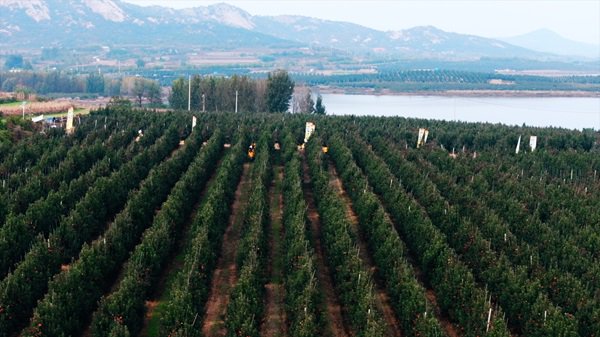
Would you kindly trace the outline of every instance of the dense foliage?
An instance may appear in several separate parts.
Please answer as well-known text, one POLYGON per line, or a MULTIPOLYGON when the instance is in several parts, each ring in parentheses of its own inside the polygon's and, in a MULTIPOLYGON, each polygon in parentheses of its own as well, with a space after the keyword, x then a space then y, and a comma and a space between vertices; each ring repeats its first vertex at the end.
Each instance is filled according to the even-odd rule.
POLYGON ((286 71, 278 71, 268 75, 268 80, 258 79, 253 79, 247 76, 218 77, 212 76, 194 76, 189 79, 180 78, 173 81, 169 98, 170 108, 183 110, 190 108, 197 111, 210 112, 217 112, 221 111, 232 112, 238 111, 242 113, 263 112, 287 112, 294 89, 294 84, 286 71))
POLYGON ((287 163, 285 170, 283 200, 284 204, 283 217, 285 232, 285 277, 286 309, 290 336, 297 337, 307 337, 314 336, 324 329, 324 319, 320 307, 322 305, 316 275, 316 264, 313 251, 307 238, 306 224, 307 220, 307 208, 302 188, 301 178, 301 156, 295 151, 296 143, 289 132, 283 139, 283 161, 287 163))
POLYGON ((347 309, 347 321, 357 336, 372 337, 385 335, 381 314, 375 304, 372 275, 359 257, 358 248, 341 200, 339 196, 335 194, 329 186, 329 178, 323 166, 327 167, 328 163, 323 160, 320 143, 318 136, 313 136, 308 146, 307 154, 311 178, 311 184, 315 192, 315 198, 321 218, 323 242, 338 295, 342 303, 347 309))
POLYGON ((245 210, 243 221, 242 237, 237 251, 238 281, 232 290, 225 318, 225 322, 227 329, 227 336, 233 337, 238 336, 259 337, 260 318, 263 312, 263 297, 265 278, 264 272, 266 255, 266 240, 265 229, 269 216, 267 189, 271 174, 271 168, 269 144, 270 140, 268 135, 265 131, 257 144, 257 156, 251 172, 251 186, 249 203, 245 210))
MULTIPOLYGON (((103 297, 93 318, 92 329, 94 336, 108 336, 120 325, 135 336, 141 329, 144 316, 144 301, 175 245, 177 236, 193 208, 200 192, 209 178, 223 147, 223 136, 218 130, 203 148, 199 156, 195 154, 201 142, 200 132, 193 133, 181 158, 177 158, 174 165, 185 168, 192 158, 194 159, 190 166, 179 180, 173 167, 159 167, 157 172, 171 175, 170 184, 177 182, 169 195, 168 190, 169 184, 158 182, 149 183, 151 188, 155 186, 163 189, 157 198, 156 190, 142 191, 154 196, 156 202, 139 207, 139 203, 148 203, 148 196, 136 200, 132 200, 132 204, 139 208, 130 221, 141 230, 153 214, 152 210, 158 205, 164 196, 169 196, 150 225, 142 234, 140 230, 134 231, 125 227, 121 229, 120 236, 142 237, 141 241, 133 250, 124 270, 122 280, 118 281, 117 289, 107 296, 103 297)), ((120 265, 119 261, 114 261, 115 257, 107 254, 105 258, 114 271, 120 265)), ((124 252, 132 248, 124 245, 119 256, 122 259, 128 256, 124 252)), ((120 226, 126 226, 126 221, 120 226)))
POLYGON ((294 83, 286 71, 279 70, 269 74, 267 80, 266 96, 267 106, 267 112, 288 112, 290 100, 294 89, 294 83))
POLYGON ((0 333, 4 335, 10 334, 21 325, 25 323, 24 319, 29 316, 36 302, 47 290, 49 278, 60 270, 62 265, 66 263, 79 252, 84 243, 92 239, 102 231, 106 222, 116 215, 128 198, 129 190, 139 184, 146 176, 153 166, 164 159, 177 144, 179 137, 175 128, 171 128, 161 140, 151 147, 139 154, 129 162, 107 177, 103 177, 97 180, 94 185, 52 232, 48 237, 38 236, 29 251, 15 269, 0 284, 2 291, 0 298, 0 327, 0 333))
POLYGON ((112 76, 105 76, 99 73, 79 74, 75 74, 54 70, 56 71, 36 72, 31 71, 9 72, 0 72, 0 91, 8 92, 23 91, 31 92, 43 95, 57 93, 67 94, 112 96, 127 95, 135 96, 134 88, 136 83, 143 84, 144 88, 148 90, 143 97, 154 97, 150 94, 150 89, 154 86, 159 89, 159 83, 153 80, 134 77, 126 77, 120 78, 112 76))
POLYGON ((93 336, 201 336, 222 247, 234 241, 232 277, 228 278, 230 292, 221 312, 226 336, 261 336, 270 304, 280 306, 286 335, 298 337, 320 336, 336 324, 353 336, 385 336, 394 325, 402 336, 524 336, 597 337, 600 330, 600 164, 597 132, 431 121, 417 119, 266 114, 195 113, 198 123, 192 130, 190 112, 153 113, 116 104, 84 117, 70 136, 59 130, 12 141, 0 156, 0 336, 76 336, 87 332, 93 336), (274 262, 268 251, 277 237, 281 242, 281 302, 267 301, 270 269, 274 262), (274 163, 284 165, 281 203, 268 201, 274 163), (519 155, 514 152, 519 136, 538 135, 538 149, 523 146, 519 155), (273 209, 282 213, 282 235, 274 235, 270 214, 273 209), (316 122, 316 132, 300 150, 306 121, 316 122), (428 142, 416 149, 417 133, 422 126, 430 130, 428 142), (340 321, 332 322, 329 306, 339 304, 340 321), (241 224, 234 239, 224 233, 231 223, 241 224), (250 161, 245 150, 256 142, 255 157, 250 161), (241 202, 240 212, 231 211, 235 202, 241 202), (146 314, 155 315, 152 330, 146 314), (147 301, 159 302, 154 310, 147 301))
POLYGON ((206 192, 206 197, 192 221, 189 239, 185 242, 184 253, 184 266, 177 274, 172 284, 166 291, 170 296, 170 300, 164 304, 165 310, 160 323, 160 336, 199 336, 202 322, 202 310, 209 294, 211 277, 216 263, 216 252, 221 245, 222 237, 228 222, 228 216, 242 169, 243 151, 247 142, 246 137, 242 135, 223 161, 213 181, 206 192))
POLYGON ((235 112, 236 96, 237 94, 238 112, 244 113, 255 112, 262 112, 267 111, 265 95, 266 85, 265 81, 251 79, 245 76, 232 76, 231 78, 208 76, 203 77, 196 75, 191 78, 191 88, 189 80, 180 78, 173 81, 169 98, 170 107, 174 109, 179 109, 183 110, 188 108, 188 100, 191 96, 190 106, 194 111, 217 112, 222 111, 231 112, 235 112))
POLYGON ((406 248, 392 224, 386 216, 385 210, 373 192, 367 190, 368 182, 352 158, 352 154, 339 137, 334 137, 330 142, 332 157, 353 203, 353 207, 359 218, 360 230, 367 239, 373 257, 378 268, 379 275, 384 281, 396 312, 402 323, 404 335, 409 336, 443 336, 441 329, 432 312, 427 309, 433 307, 427 301, 424 288, 416 280, 415 275, 406 259, 406 248))

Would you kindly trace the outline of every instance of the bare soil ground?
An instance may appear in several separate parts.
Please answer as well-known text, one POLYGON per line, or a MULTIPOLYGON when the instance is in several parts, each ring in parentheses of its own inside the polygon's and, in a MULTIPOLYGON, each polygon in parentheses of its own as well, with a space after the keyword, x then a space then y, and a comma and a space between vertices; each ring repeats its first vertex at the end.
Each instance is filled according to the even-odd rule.
POLYGON ((235 192, 235 197, 228 225, 224 235, 220 255, 212 278, 210 295, 206 305, 206 309, 202 331, 203 335, 208 337, 225 336, 226 332, 224 321, 226 311, 229 300, 230 293, 237 282, 237 277, 236 254, 239 242, 244 210, 248 202, 249 195, 250 181, 249 171, 250 163, 245 163, 241 180, 235 192))
POLYGON ((350 331, 343 320, 341 307, 333 286, 333 282, 325 257, 321 242, 320 219, 316 207, 312 190, 310 187, 310 177, 305 157, 303 164, 303 184, 304 196, 308 207, 307 212, 310 223, 310 232, 314 245, 316 261, 317 277, 323 294, 325 309, 324 314, 329 325, 329 331, 323 333, 323 336, 343 337, 347 337, 351 336, 350 331))
MULTIPOLYGON (((368 246, 365 239, 359 229, 359 221, 358 217, 352 208, 352 202, 346 192, 334 166, 329 164, 330 186, 342 199, 346 207, 346 214, 351 223, 351 228, 357 238, 357 243, 360 250, 360 256, 363 262, 370 272, 375 276, 376 270, 375 264, 369 253, 368 246)), ((401 337, 401 328, 384 287, 383 282, 376 277, 373 277, 375 281, 376 305, 382 314, 386 324, 386 336, 401 337)))
POLYGON ((286 336, 286 320, 284 296, 284 290, 282 282, 283 266, 283 229, 282 225, 283 199, 282 191, 283 169, 282 165, 274 167, 274 177, 269 191, 270 201, 270 213, 271 221, 268 229, 269 251, 269 261, 268 268, 269 282, 265 286, 265 315, 262 322, 260 335, 266 337, 279 337, 286 336))

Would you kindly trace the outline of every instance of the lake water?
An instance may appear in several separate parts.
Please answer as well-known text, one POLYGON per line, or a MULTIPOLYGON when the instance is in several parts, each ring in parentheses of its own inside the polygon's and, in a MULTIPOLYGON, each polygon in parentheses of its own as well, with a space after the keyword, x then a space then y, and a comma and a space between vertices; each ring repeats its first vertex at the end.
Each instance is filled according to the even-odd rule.
POLYGON ((465 97, 426 96, 385 96, 363 95, 323 94, 323 102, 329 115, 349 115, 396 116, 454 121, 501 123, 508 125, 523 125, 545 127, 550 126, 574 129, 593 128, 600 131, 600 98, 573 98, 569 97, 547 98, 465 97))

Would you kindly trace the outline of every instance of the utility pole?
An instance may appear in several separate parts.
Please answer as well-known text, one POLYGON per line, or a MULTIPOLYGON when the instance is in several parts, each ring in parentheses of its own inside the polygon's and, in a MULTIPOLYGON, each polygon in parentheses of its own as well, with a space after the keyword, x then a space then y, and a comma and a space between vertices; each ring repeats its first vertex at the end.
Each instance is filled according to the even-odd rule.
POLYGON ((236 95, 235 98, 235 113, 238 113, 238 90, 236 90, 235 95, 236 95))
POLYGON ((188 87, 188 111, 191 111, 191 75, 189 76, 188 87))
POLYGON ((293 87, 290 87, 291 91, 292 89, 291 102, 291 110, 292 114, 295 113, 295 109, 294 94, 293 87))

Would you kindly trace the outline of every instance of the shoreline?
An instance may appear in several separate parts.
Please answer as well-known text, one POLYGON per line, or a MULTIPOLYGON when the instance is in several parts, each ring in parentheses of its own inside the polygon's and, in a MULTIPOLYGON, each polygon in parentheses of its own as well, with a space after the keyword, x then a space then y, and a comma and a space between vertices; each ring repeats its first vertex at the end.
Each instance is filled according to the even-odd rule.
POLYGON ((364 88, 354 88, 350 89, 331 87, 319 87, 319 93, 327 94, 362 95, 385 96, 426 96, 459 97, 495 97, 518 98, 600 98, 600 92, 596 91, 562 91, 540 90, 456 90, 434 91, 423 90, 419 91, 395 91, 387 89, 379 90, 364 88))

